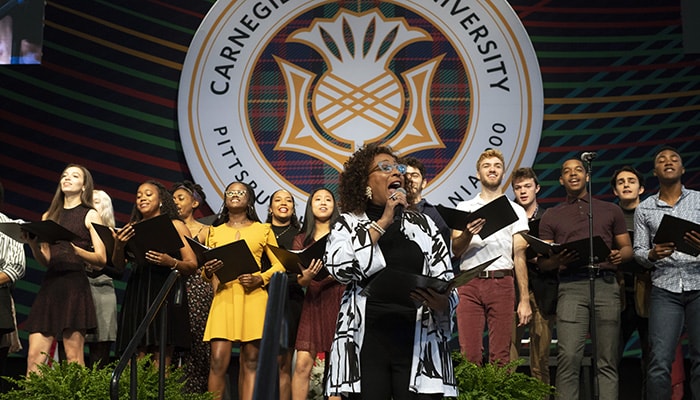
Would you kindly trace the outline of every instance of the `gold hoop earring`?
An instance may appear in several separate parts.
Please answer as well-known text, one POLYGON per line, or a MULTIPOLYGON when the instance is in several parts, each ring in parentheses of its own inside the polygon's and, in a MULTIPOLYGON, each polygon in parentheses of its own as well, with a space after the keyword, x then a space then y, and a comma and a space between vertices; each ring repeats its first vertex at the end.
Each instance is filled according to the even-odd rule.
POLYGON ((370 186, 366 186, 365 193, 365 197, 370 200, 371 200, 373 196, 372 189, 370 186))

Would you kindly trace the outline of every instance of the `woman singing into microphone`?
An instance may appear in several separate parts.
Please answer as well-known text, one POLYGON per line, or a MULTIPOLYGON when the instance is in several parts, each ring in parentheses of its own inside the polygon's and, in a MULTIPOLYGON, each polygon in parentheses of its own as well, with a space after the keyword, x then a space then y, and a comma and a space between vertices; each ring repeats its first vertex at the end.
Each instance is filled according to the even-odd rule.
POLYGON ((344 211, 329 233, 324 262, 331 275, 339 282, 347 285, 343 294, 334 339, 331 347, 328 395, 343 395, 350 399, 441 399, 445 396, 456 396, 456 386, 447 342, 451 334, 451 315, 458 301, 455 289, 442 294, 430 289, 415 289, 410 296, 420 307, 381 301, 361 294, 364 285, 377 273, 387 268, 448 280, 452 278, 449 251, 434 222, 423 214, 407 209, 397 216, 397 211, 413 203, 403 188, 406 165, 399 164, 391 148, 372 144, 358 150, 345 164, 339 183, 340 208, 344 211))

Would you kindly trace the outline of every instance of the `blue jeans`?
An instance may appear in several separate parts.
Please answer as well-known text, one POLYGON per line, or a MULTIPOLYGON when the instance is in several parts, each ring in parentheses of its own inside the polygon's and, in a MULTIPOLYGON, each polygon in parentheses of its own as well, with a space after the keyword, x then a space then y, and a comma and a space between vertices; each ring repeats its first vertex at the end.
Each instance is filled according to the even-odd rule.
POLYGON ((653 286, 651 292, 649 323, 649 337, 650 345, 649 368, 647 376, 647 400, 666 400, 671 398, 671 366, 674 360, 676 347, 685 323, 689 340, 689 354, 691 361, 690 386, 694 399, 700 399, 700 291, 686 291, 682 293, 675 293, 653 286))

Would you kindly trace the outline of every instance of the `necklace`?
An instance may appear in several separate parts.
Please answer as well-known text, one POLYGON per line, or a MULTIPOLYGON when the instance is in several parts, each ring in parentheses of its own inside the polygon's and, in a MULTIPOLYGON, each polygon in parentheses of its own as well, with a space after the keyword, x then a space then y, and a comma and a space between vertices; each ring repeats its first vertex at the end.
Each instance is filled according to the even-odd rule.
POLYGON ((227 221, 227 225, 233 226, 246 224, 248 222, 247 218, 246 220, 240 221, 227 221))
POLYGON ((534 212, 530 218, 529 219, 529 220, 533 220, 537 218, 537 215, 539 210, 539 206, 537 203, 537 205, 534 212))
POLYGON ((275 234, 276 239, 278 239, 282 236, 287 232, 289 231, 289 230, 292 226, 293 225, 289 224, 286 229, 285 229, 281 232, 279 234, 275 234))

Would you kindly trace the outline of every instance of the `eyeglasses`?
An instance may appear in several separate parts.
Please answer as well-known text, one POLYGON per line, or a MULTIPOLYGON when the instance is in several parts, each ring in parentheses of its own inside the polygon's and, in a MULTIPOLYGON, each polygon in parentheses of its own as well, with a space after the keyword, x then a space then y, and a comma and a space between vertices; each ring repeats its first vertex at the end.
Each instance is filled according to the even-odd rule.
POLYGON ((231 198, 235 196, 238 197, 242 197, 246 195, 247 191, 245 190, 232 190, 230 191, 226 191, 225 193, 226 197, 231 198))
POLYGON ((404 164, 393 163, 387 160, 377 162, 377 167, 374 167, 369 173, 376 171, 381 171, 385 173, 391 173, 395 167, 400 174, 405 174, 408 167, 404 164))

